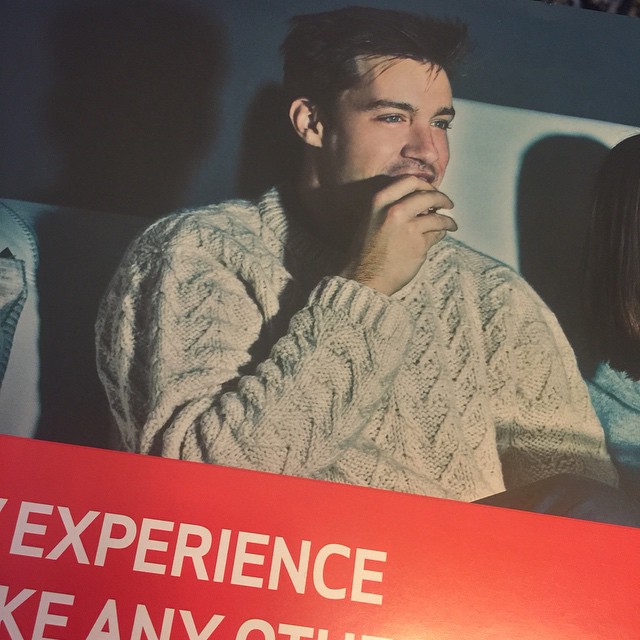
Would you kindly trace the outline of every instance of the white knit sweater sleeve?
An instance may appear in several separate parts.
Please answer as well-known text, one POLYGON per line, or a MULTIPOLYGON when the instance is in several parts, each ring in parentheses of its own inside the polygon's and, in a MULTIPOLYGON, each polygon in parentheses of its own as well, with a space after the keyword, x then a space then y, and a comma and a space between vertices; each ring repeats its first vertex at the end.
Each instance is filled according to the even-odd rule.
POLYGON ((494 406, 498 449, 502 463, 505 486, 509 488, 561 473, 570 473, 587 476, 613 484, 617 484, 617 475, 606 448, 603 430, 591 405, 586 387, 579 373, 574 354, 555 316, 527 283, 516 275, 489 291, 486 299, 495 312, 488 316, 484 331, 487 342, 489 384, 494 406))
POLYGON ((270 321, 256 291, 276 275, 264 272, 264 264, 250 258, 235 239, 213 237, 193 220, 176 216, 154 226, 129 250, 102 303, 97 323, 97 355, 99 372, 127 449, 141 452, 265 471, 308 476, 332 463, 365 425, 395 377, 412 331, 411 319, 402 305, 356 283, 337 277, 324 278, 312 291, 305 306, 293 315, 287 333, 272 346, 268 357, 256 365, 254 351, 269 332, 270 321))

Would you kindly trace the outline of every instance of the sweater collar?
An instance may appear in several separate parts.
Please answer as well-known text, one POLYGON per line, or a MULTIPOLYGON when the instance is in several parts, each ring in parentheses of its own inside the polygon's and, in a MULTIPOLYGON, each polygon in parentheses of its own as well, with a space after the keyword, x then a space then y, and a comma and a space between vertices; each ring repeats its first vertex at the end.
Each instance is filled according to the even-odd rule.
POLYGON ((298 265, 304 265, 309 268, 318 276, 328 275, 338 269, 344 258, 342 251, 329 246, 309 231, 300 213, 292 210, 291 199, 286 188, 278 187, 273 187, 265 193, 259 201, 258 206, 263 224, 271 230, 283 243, 285 254, 285 262, 290 261, 298 265))

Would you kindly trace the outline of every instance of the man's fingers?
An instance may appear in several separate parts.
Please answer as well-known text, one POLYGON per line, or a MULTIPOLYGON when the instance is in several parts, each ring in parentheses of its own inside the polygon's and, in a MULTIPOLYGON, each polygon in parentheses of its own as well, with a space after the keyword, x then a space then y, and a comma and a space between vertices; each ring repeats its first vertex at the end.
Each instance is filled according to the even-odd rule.
POLYGON ((417 191, 410 194, 386 208, 386 217, 389 221, 394 220, 401 223, 406 223, 417 217, 424 217, 432 215, 441 209, 450 209, 454 206, 449 198, 444 194, 434 190, 429 191, 417 191))
POLYGON ((458 227, 455 221, 449 216, 435 212, 416 217, 412 222, 415 226, 417 231, 423 234, 436 231, 456 231, 458 227))
MULTIPOLYGON (((437 199, 437 203, 433 204, 438 208, 450 208, 454 205, 447 196, 438 191, 433 185, 421 178, 411 175, 395 179, 387 186, 376 193, 374 197, 373 204, 374 210, 381 210, 400 202, 404 202, 409 198, 413 199, 414 196, 426 196, 425 204, 429 202, 428 198, 431 196, 437 199)), ((432 205, 427 204, 424 208, 425 209, 432 205)), ((419 212, 416 210, 413 214, 414 216, 419 212)))
POLYGON ((406 205, 412 216, 416 215, 432 213, 440 209, 452 209, 454 205, 450 198, 445 193, 434 190, 432 191, 416 191, 402 199, 400 202, 406 205))

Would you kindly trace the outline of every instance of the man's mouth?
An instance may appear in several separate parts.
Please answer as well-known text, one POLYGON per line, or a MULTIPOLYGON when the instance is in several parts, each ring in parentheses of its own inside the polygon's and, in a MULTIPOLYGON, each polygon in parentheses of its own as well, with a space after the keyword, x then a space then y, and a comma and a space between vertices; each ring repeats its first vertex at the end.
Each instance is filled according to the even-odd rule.
POLYGON ((436 180, 436 176, 435 172, 431 171, 417 171, 411 170, 402 169, 390 172, 389 175, 392 177, 410 176, 414 176, 419 178, 431 184, 436 180))
POLYGON ((419 172, 412 172, 406 175, 408 175, 416 176, 417 177, 431 184, 435 181, 436 177, 433 173, 419 172))

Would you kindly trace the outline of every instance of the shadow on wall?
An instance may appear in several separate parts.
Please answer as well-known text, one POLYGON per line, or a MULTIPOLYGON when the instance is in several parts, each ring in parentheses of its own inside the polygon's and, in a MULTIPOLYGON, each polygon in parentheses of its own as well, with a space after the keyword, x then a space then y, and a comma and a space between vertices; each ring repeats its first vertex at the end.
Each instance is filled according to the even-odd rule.
POLYGON ((55 187, 44 199, 55 204, 86 209, 156 217, 182 206, 183 198, 197 164, 214 138, 219 88, 224 70, 223 31, 211 15, 186 6, 159 0, 114 0, 98 5, 81 1, 65 3, 53 19, 51 34, 54 63, 54 83, 46 107, 46 127, 53 144, 61 153, 61 170, 55 187))
POLYGON ((40 366, 39 392, 41 411, 36 437, 46 440, 109 448, 111 444, 111 416, 106 397, 98 377, 95 361, 95 343, 94 326, 100 300, 106 287, 129 243, 151 220, 147 218, 88 212, 84 210, 60 209, 40 218, 35 224, 40 248, 37 282, 39 297, 40 332, 39 344, 40 366))
POLYGON ((256 199, 270 187, 287 181, 294 177, 302 158, 303 144, 294 131, 288 117, 289 102, 281 85, 269 84, 261 88, 253 99, 246 116, 241 147, 236 191, 241 198, 256 199))
POLYGON ((596 366, 590 355, 582 303, 584 255, 584 244, 589 223, 592 189, 596 174, 608 150, 602 143, 585 137, 551 136, 534 143, 527 151, 521 165, 517 203, 517 221, 521 273, 554 312, 574 349, 583 375, 588 376, 596 366))

